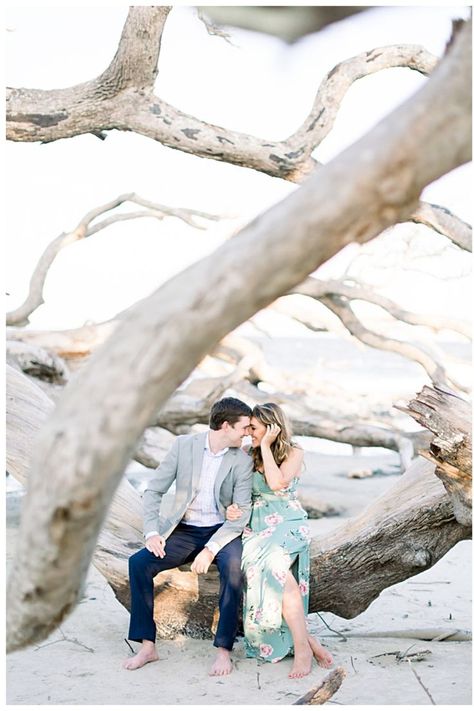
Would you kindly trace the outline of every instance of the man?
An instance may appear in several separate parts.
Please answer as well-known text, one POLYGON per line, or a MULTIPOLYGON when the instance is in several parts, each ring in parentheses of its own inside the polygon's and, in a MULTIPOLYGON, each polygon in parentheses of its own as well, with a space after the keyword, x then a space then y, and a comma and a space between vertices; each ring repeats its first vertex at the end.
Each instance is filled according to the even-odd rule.
POLYGON ((168 454, 162 462, 144 494, 144 523, 145 547, 129 558, 129 575, 131 590, 131 614, 129 639, 143 643, 137 654, 124 662, 124 668, 132 670, 159 659, 155 647, 156 627, 153 617, 154 598, 153 579, 159 572, 193 561, 191 570, 199 574, 206 572, 213 561, 220 573, 219 620, 214 642, 218 654, 209 674, 222 675, 232 672, 231 652, 236 635, 242 586, 241 559, 242 548, 241 534, 250 516, 253 460, 241 449, 243 437, 248 434, 251 410, 246 404, 235 398, 224 398, 214 404, 211 410, 208 431, 197 434, 178 436, 168 454), (165 520, 159 515, 162 498, 175 481, 176 489, 172 512, 165 520), (245 513, 236 521, 225 520, 225 510, 233 502, 245 513))

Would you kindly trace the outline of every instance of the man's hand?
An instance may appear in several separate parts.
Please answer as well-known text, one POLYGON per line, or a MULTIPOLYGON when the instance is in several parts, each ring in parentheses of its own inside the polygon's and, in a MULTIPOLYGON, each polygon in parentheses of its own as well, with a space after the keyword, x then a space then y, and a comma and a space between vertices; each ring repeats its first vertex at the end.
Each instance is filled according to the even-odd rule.
POLYGON ((145 543, 145 547, 157 557, 164 558, 166 554, 164 548, 165 550, 166 541, 161 535, 155 535, 148 538, 145 543))
POLYGON ((196 557, 191 566, 191 571, 197 573, 197 574, 206 573, 215 556, 208 548, 204 548, 196 557))
POLYGON ((230 521, 238 520, 242 515, 242 511, 239 507, 238 505, 233 503, 234 504, 229 505, 226 510, 226 519, 230 521))

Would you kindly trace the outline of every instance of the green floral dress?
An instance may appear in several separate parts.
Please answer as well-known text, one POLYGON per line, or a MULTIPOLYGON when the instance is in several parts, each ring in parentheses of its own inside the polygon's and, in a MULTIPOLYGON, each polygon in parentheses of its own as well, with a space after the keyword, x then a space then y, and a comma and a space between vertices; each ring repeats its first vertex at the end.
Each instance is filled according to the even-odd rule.
POLYGON ((243 544, 242 565, 247 581, 244 593, 243 618, 244 622, 244 640, 247 657, 257 657, 266 661, 277 662, 287 655, 294 653, 292 635, 282 616, 282 606, 283 590, 287 575, 290 569, 299 585, 306 615, 308 611, 309 579, 309 554, 310 530, 307 524, 307 515, 296 497, 297 478, 293 479, 288 487, 279 491, 273 491, 268 487, 264 475, 254 471, 252 494, 252 514, 248 525, 243 532, 242 540, 243 544))

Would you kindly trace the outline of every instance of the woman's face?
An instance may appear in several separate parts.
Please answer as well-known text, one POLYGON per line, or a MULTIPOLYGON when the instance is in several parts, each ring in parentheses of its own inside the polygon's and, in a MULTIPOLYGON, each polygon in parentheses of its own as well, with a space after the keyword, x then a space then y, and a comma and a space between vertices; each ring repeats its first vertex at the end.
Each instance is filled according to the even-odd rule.
POLYGON ((252 417, 250 423, 250 428, 249 432, 251 436, 252 440, 252 447, 256 447, 260 446, 261 441, 266 432, 266 426, 261 423, 256 417, 252 417))

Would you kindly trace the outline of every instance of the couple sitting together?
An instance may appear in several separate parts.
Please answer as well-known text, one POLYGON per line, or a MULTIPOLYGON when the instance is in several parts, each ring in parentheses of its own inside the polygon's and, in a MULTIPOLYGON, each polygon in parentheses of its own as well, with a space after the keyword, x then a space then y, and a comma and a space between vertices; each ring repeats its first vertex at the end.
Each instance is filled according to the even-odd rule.
POLYGON ((296 497, 295 491, 303 462, 303 450, 292 442, 287 419, 278 404, 269 403, 251 408, 237 398, 224 398, 214 404, 210 412, 209 431, 177 437, 170 451, 158 468, 144 495, 144 521, 145 547, 130 557, 131 617, 128 639, 143 643, 138 653, 124 662, 124 668, 132 670, 159 659, 155 648, 156 626, 153 618, 154 598, 153 578, 160 572, 192 562, 191 570, 198 574, 206 573, 212 562, 216 564, 220 575, 219 618, 214 643, 218 653, 209 674, 224 675, 232 671, 231 653, 237 632, 241 598, 243 593, 244 642, 247 656, 271 662, 279 661, 288 655, 295 655, 289 678, 300 678, 310 673, 313 655, 321 667, 330 667, 333 656, 306 629, 309 592, 309 530, 306 513, 296 497), (174 482, 176 487, 172 513, 166 520, 159 516, 162 498, 174 482), (246 450, 241 448, 245 435, 251 435, 251 446, 246 450))

